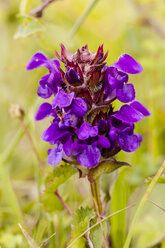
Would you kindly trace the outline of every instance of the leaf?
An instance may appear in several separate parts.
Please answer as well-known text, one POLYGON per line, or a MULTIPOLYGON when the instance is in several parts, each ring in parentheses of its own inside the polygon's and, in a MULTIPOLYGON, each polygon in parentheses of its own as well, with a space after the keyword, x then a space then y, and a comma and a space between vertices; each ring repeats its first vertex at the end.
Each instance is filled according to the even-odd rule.
POLYGON ((129 166, 131 165, 125 162, 121 162, 114 159, 115 160, 111 159, 108 159, 110 160, 104 160, 98 164, 98 166, 91 169, 90 170, 88 176, 89 181, 92 182, 99 178, 102 174, 109 174, 116 170, 117 169, 123 166, 129 166))
POLYGON ((60 185, 62 185, 68 179, 78 171, 75 168, 69 164, 60 164, 62 165, 58 166, 46 177, 45 182, 45 190, 43 194, 41 196, 41 200, 43 204, 47 211, 51 212, 52 211, 59 210, 63 209, 63 205, 54 193, 60 185))
POLYGON ((39 246, 35 243, 34 239, 30 237, 30 236, 24 228, 23 230, 23 226, 22 228, 21 224, 18 224, 27 241, 31 248, 39 248, 39 246))
MULTIPOLYGON (((81 208, 76 210, 74 217, 73 224, 73 229, 71 234, 72 238, 70 242, 71 242, 84 232, 88 227, 89 225, 89 223, 92 217, 95 215, 94 210, 95 209, 87 207, 85 208, 81 207, 81 208)), ((85 241, 83 237, 82 237, 76 241, 74 246, 72 247, 77 247, 82 248, 80 247, 84 248, 85 246, 85 241)))
MULTIPOLYGON (((161 175, 157 181, 157 183, 163 184, 164 182, 165 184, 165 175, 162 175, 162 177, 161 175)), ((150 177, 148 178, 147 178, 145 182, 146 184, 150 184, 153 178, 154 177, 150 177)))
POLYGON ((17 31, 14 36, 14 39, 21 38, 25 37, 38 32, 42 32, 44 31, 44 27, 43 26, 38 19, 35 18, 31 16, 19 16, 18 19, 19 17, 20 25, 18 27, 17 31))
POLYGON ((45 191, 50 193, 54 193, 61 184, 62 184, 73 175, 78 171, 75 168, 69 164, 65 163, 66 164, 60 164, 62 165, 58 166, 46 177, 45 182, 46 186, 46 190, 45 191))
MULTIPOLYGON (((103 233, 101 229, 101 226, 99 225, 95 226, 92 230, 91 228, 90 234, 90 238, 94 248, 98 248, 103 247, 104 241, 103 233)), ((107 223, 101 223, 101 224, 103 228, 105 234, 106 236, 107 230, 107 223)), ((97 223, 97 219, 95 218, 93 218, 90 222, 90 226, 92 226, 97 223)))
MULTIPOLYGON (((118 176, 114 183, 111 187, 111 202, 110 209, 111 207, 111 212, 114 212, 118 210, 119 209, 123 208, 128 205, 129 191, 129 187, 127 183, 126 182, 126 170, 122 170, 118 175, 118 176)), ((127 230, 126 221, 127 212, 122 212, 117 215, 113 216, 110 221, 111 225, 111 232, 110 230, 113 246, 116 248, 120 248, 124 246, 124 242, 126 237, 127 230)))

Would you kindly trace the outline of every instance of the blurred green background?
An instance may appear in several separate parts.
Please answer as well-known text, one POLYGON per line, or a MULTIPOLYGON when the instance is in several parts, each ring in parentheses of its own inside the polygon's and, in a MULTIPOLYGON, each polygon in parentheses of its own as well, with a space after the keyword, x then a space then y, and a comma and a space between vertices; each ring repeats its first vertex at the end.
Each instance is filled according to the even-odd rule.
MULTIPOLYGON (((46 162, 48 145, 39 138, 50 121, 46 120, 39 123, 34 123, 34 114, 42 100, 38 99, 36 93, 39 79, 47 71, 42 68, 29 72, 25 70, 26 65, 35 52, 41 51, 51 58, 55 55, 55 50, 60 52, 60 43, 64 44, 68 50, 74 52, 86 43, 91 51, 95 52, 99 45, 104 44, 104 51, 109 51, 108 62, 110 66, 123 53, 128 53, 141 63, 144 69, 142 74, 130 77, 130 82, 134 83, 136 90, 136 99, 141 101, 153 114, 136 125, 136 130, 143 135, 143 141, 139 149, 133 153, 120 152, 117 159, 131 163, 132 168, 124 168, 119 170, 117 179, 114 184, 116 173, 104 176, 102 182, 105 199, 111 194, 111 200, 107 208, 108 214, 124 207, 130 202, 138 202, 145 189, 144 180, 150 176, 153 176, 162 163, 165 153, 165 42, 165 0, 98 0, 90 2, 89 0, 63 0, 55 1, 44 9, 42 18, 37 19, 25 16, 42 3, 38 0, 0 0, 0 102, 1 106, 0 135, 1 162, 0 167, 0 244, 2 248, 29 247, 27 241, 19 228, 18 223, 22 224, 38 245, 55 232, 55 236, 48 241, 44 247, 64 248, 70 237, 71 225, 71 219, 55 197, 43 202, 38 193, 38 189, 41 183, 41 179, 37 162, 30 145, 20 126, 19 121, 12 118, 9 112, 10 104, 19 103, 24 108, 26 123, 42 160, 46 162), (84 21, 81 20, 84 14, 84 21)), ((165 212, 148 202, 135 228, 132 248, 165 247, 165 212)), ((89 186, 86 179, 78 179, 78 175, 75 175, 59 188, 60 193, 70 206, 73 211, 81 205, 86 206, 91 204, 89 186)), ((112 227, 110 231, 114 248, 122 248, 124 243, 128 224, 132 217, 134 211, 128 211, 127 215, 123 213, 116 216, 110 220, 112 227)), ((165 184, 157 184, 149 198, 165 208, 165 184)), ((45 175, 51 168, 46 164, 45 169, 45 175)))

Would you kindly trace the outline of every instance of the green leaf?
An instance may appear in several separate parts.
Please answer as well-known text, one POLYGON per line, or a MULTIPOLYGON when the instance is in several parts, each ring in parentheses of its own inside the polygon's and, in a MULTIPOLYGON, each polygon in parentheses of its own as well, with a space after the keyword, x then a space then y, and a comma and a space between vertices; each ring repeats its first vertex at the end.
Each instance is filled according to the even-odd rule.
MULTIPOLYGON (((126 182, 126 170, 122 170, 118 175, 118 176, 111 188, 111 212, 114 212, 118 210, 119 209, 123 208, 128 205, 129 191, 129 187, 127 183, 126 182)), ((110 232, 112 240, 113 245, 115 248, 119 248, 123 247, 126 236, 127 230, 126 224, 126 220, 127 212, 125 211, 113 216, 110 221, 111 225, 111 228, 110 232)))
POLYGON ((68 164, 64 163, 66 164, 61 164, 61 165, 56 167, 46 178, 45 181, 46 189, 45 191, 50 193, 54 193, 61 184, 62 184, 73 175, 78 171, 74 168, 74 167, 69 164, 68 164))
POLYGON ((17 31, 14 36, 14 39, 21 38, 25 37, 38 32, 42 32, 44 31, 44 27, 43 26, 39 20, 31 16, 19 16, 18 19, 19 17, 20 25, 18 27, 17 31))
POLYGON ((33 238, 31 237, 30 236, 24 228, 19 224, 18 224, 27 241, 31 248, 39 248, 39 247, 35 242, 33 238))
POLYGON ((110 159, 108 160, 104 160, 98 164, 98 166, 91 169, 90 170, 88 176, 89 181, 92 182, 96 180, 103 174, 109 174, 116 170, 117 169, 123 166, 129 166, 131 165, 125 162, 121 162, 114 159, 110 159))
MULTIPOLYGON (((81 207, 81 208, 76 210, 74 217, 73 224, 73 229, 71 234, 72 238, 70 242, 70 243, 76 238, 84 232, 89 226, 90 221, 93 216, 95 215, 94 210, 95 209, 87 207, 85 208, 81 207)), ((78 239, 72 247, 76 247, 83 248, 85 247, 85 239, 81 237, 82 238, 78 239)))
POLYGON ((59 210, 63 209, 63 206, 60 201, 54 193, 60 185, 61 185, 66 182, 67 178, 68 179, 78 171, 75 168, 69 164, 62 164, 51 171, 45 180, 45 190, 43 194, 41 196, 41 200, 46 210, 50 212, 52 211, 59 210))
MULTIPOLYGON (((107 233, 107 223, 101 223, 103 229, 103 230, 102 232, 101 227, 100 225, 98 225, 96 226, 90 230, 90 238, 94 248, 98 248, 103 247, 104 242, 103 232, 104 230, 104 232, 105 236, 107 233)), ((90 222, 90 226, 92 226, 97 223, 97 219, 95 218, 93 218, 90 222)))

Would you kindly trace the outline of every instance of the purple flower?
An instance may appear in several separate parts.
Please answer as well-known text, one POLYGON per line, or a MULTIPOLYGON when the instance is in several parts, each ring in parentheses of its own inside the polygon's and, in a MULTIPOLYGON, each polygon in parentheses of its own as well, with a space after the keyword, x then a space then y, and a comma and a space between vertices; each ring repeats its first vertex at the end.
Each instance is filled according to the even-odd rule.
POLYGON ((56 53, 58 59, 66 66, 64 72, 60 67, 60 62, 56 59, 48 59, 43 53, 36 53, 27 65, 27 70, 31 70, 43 66, 47 68, 49 73, 43 76, 40 81, 37 94, 43 98, 48 98, 53 95, 52 104, 47 102, 43 103, 36 112, 35 118, 36 122, 47 117, 52 117, 51 125, 45 130, 41 137, 45 141, 53 145, 53 148, 48 150, 48 163, 52 165, 56 165, 60 163, 63 158, 66 161, 68 157, 85 167, 89 167, 97 166, 98 163, 107 158, 113 156, 121 150, 128 152, 132 152, 137 150, 142 140, 142 135, 133 133, 135 124, 145 117, 150 115, 149 111, 139 102, 135 100, 135 92, 134 85, 128 82, 129 78, 128 74, 135 74, 143 72, 142 66, 128 54, 124 54, 119 57, 118 61, 109 66, 105 63, 108 53, 104 54, 103 49, 103 45, 99 47, 96 53, 91 53, 88 49, 87 45, 81 48, 74 54, 71 53, 61 44, 61 54, 56 53), (120 102, 124 103, 119 110, 113 108, 112 104, 115 100, 119 100, 120 102))
POLYGON ((56 94, 57 92, 58 87, 62 86, 61 85, 61 82, 60 65, 59 61, 56 59, 49 60, 44 54, 40 53, 36 53, 31 59, 28 64, 26 68, 28 70, 32 70, 41 66, 43 66, 47 68, 49 70, 49 74, 46 75, 42 77, 39 83, 40 83, 40 87, 39 85, 37 93, 40 97, 45 98, 49 98, 52 94, 56 94))

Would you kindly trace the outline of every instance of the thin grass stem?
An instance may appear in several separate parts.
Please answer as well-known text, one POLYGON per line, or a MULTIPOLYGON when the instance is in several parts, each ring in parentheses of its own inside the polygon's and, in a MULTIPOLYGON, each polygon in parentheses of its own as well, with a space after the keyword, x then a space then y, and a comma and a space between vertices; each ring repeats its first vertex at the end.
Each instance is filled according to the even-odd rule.
POLYGON ((145 204, 148 199, 151 192, 155 185, 162 173, 165 168, 165 161, 164 161, 157 172, 153 178, 146 191, 140 202, 140 203, 137 209, 131 224, 129 230, 125 243, 123 248, 129 248, 130 246, 130 245, 132 238, 134 230, 134 227, 137 221, 137 220, 139 217, 145 204))

